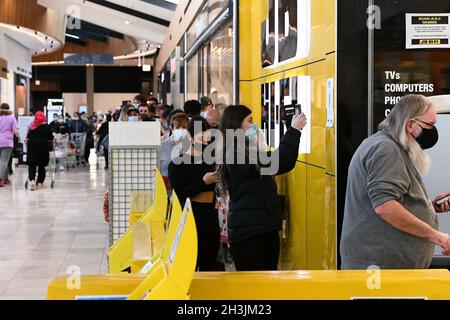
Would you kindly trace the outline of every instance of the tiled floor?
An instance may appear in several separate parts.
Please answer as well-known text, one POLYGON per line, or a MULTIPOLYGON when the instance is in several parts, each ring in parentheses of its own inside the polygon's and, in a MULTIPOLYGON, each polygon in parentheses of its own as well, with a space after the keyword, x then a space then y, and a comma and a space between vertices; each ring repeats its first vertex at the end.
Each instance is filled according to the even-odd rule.
POLYGON ((52 176, 46 177, 47 189, 32 191, 23 189, 27 173, 26 167, 18 167, 12 177, 13 182, 12 186, 0 189, 0 299, 45 299, 48 284, 53 276, 67 274, 71 266, 78 266, 83 274, 102 274, 107 272, 108 227, 103 218, 102 208, 103 204, 103 195, 108 186, 107 182, 108 176, 107 171, 92 166, 55 174, 55 189, 48 187, 52 176))

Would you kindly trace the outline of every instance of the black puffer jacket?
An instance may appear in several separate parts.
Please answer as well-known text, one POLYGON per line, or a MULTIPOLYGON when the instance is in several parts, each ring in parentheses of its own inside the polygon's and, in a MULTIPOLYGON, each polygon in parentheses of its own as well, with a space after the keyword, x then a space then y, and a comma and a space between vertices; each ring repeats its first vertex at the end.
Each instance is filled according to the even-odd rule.
MULTIPOLYGON (((235 164, 233 165, 227 165, 227 172, 228 190, 230 197, 228 225, 228 229, 229 239, 231 243, 239 241, 249 237, 269 231, 277 230, 281 230, 281 200, 277 192, 277 187, 273 177, 269 175, 261 175, 260 169, 257 165, 247 164, 235 164)), ((291 127, 287 131, 281 140, 279 148, 269 155, 273 157, 279 157, 279 167, 275 175, 287 173, 292 170, 295 166, 297 158, 301 132, 291 127)))

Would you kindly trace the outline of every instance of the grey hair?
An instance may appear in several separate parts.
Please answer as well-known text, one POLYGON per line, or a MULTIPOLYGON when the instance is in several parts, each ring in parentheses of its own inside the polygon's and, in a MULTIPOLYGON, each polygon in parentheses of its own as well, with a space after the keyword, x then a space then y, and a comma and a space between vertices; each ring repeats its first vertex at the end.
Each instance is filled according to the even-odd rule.
POLYGON ((386 131, 407 150, 409 150, 406 132, 406 126, 408 121, 424 114, 432 107, 432 103, 425 96, 416 94, 409 94, 401 98, 391 111, 387 118, 379 124, 379 129, 386 131))

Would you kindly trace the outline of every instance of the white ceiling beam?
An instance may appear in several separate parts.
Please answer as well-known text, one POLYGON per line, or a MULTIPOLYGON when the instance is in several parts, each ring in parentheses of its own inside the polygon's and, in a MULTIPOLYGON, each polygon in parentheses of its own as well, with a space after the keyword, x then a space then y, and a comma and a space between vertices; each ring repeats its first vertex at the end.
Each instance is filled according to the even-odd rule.
POLYGON ((170 22, 174 13, 174 11, 155 5, 142 1, 138 0, 106 0, 109 2, 126 7, 141 12, 157 17, 161 18, 170 22))
POLYGON ((81 20, 86 21, 111 30, 133 37, 147 40, 153 44, 161 44, 164 40, 165 33, 167 28, 163 26, 129 15, 94 4, 87 2, 83 4, 83 0, 38 0, 39 5, 52 9, 63 15, 67 14, 69 7, 72 6, 79 12, 81 20), (126 25, 126 21, 131 22, 126 25))

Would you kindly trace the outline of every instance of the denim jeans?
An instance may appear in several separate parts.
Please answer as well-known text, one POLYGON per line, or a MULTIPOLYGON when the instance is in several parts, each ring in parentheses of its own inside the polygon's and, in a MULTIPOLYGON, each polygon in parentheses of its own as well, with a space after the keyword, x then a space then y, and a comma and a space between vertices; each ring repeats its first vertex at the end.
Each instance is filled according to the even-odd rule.
POLYGON ((11 153, 13 149, 12 147, 1 147, 0 150, 0 179, 4 180, 8 179, 8 166, 11 153))

